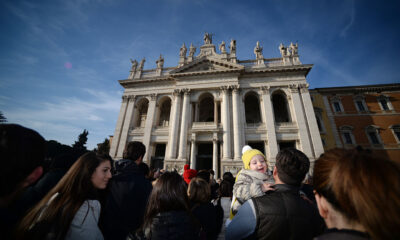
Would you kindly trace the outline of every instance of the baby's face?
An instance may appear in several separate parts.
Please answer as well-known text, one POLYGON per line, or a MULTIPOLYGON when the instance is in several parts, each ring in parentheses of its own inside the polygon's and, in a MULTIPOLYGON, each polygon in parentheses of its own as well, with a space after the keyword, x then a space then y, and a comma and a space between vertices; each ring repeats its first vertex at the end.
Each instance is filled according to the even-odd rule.
POLYGON ((267 169, 267 165, 265 160, 263 156, 259 155, 256 155, 251 159, 250 164, 250 169, 256 171, 263 173, 265 173, 267 169))

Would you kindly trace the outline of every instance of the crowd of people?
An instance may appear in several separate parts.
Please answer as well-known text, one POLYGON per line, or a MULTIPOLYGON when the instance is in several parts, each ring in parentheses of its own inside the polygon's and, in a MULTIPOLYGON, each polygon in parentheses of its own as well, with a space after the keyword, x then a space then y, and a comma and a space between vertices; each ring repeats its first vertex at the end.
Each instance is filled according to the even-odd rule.
POLYGON ((0 146, 2 167, 0 171, 1 186, 0 193, 0 223, 1 239, 129 239, 133 240, 180 239, 340 239, 400 239, 400 166, 396 163, 380 157, 370 151, 358 147, 354 149, 335 149, 327 151, 316 160, 311 168, 310 160, 303 152, 292 148, 283 149, 277 154, 275 166, 268 166, 268 160, 261 151, 244 145, 242 152, 243 169, 234 176, 229 172, 224 173, 221 179, 216 179, 213 170, 195 170, 186 165, 183 173, 151 169, 143 160, 147 148, 140 142, 129 142, 124 150, 123 159, 115 161, 108 155, 103 155, 90 151, 80 156, 65 173, 44 173, 45 139, 35 131, 16 124, 0 124, 0 146))

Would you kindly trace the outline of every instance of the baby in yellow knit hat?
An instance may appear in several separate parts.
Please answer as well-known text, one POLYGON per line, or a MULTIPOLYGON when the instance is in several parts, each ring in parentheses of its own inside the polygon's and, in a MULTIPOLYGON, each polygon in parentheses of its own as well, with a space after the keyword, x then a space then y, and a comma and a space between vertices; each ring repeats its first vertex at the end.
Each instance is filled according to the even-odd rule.
POLYGON ((267 170, 268 168, 265 156, 262 152, 256 149, 253 149, 247 145, 243 147, 242 154, 242 160, 244 164, 244 168, 239 172, 235 182, 233 190, 233 194, 234 198, 232 202, 231 209, 232 216, 235 215, 238 210, 243 203, 253 197, 263 196, 266 191, 274 190, 273 185, 274 181, 272 177, 267 174, 267 170))

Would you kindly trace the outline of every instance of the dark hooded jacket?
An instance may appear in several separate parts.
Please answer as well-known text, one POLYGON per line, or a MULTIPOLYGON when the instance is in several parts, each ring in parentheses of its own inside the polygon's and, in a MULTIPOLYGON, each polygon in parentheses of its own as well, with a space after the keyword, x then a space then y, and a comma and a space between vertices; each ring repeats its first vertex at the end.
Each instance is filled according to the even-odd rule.
POLYGON ((138 229, 142 224, 145 210, 152 187, 150 181, 146 179, 143 172, 139 168, 135 162, 127 159, 123 159, 116 162, 115 167, 116 173, 111 180, 109 192, 100 220, 100 227, 103 233, 105 239, 125 240, 129 233, 138 229))

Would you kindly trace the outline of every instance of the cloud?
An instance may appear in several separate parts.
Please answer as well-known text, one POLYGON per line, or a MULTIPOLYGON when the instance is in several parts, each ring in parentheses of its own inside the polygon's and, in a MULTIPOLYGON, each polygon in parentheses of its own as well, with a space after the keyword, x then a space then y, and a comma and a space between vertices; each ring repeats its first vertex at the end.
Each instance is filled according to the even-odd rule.
POLYGON ((40 133, 47 139, 53 139, 68 144, 72 144, 80 132, 84 129, 88 129, 91 134, 88 144, 89 149, 95 147, 96 143, 101 142, 104 138, 113 133, 121 102, 120 98, 121 93, 116 91, 110 92, 104 92, 91 89, 82 89, 87 96, 81 97, 56 98, 51 101, 32 103, 29 105, 11 108, 3 112, 9 122, 18 123, 36 130, 40 133), (93 136, 99 136, 96 138, 93 136))
POLYGON ((351 27, 353 24, 355 20, 355 5, 354 0, 351 1, 350 15, 350 19, 346 26, 341 30, 340 35, 342 37, 346 37, 347 33, 347 32, 351 27))

